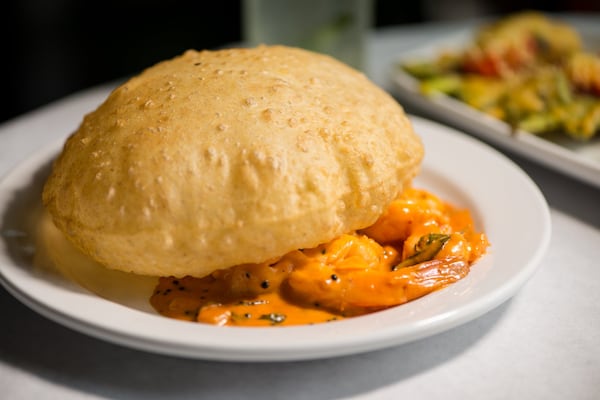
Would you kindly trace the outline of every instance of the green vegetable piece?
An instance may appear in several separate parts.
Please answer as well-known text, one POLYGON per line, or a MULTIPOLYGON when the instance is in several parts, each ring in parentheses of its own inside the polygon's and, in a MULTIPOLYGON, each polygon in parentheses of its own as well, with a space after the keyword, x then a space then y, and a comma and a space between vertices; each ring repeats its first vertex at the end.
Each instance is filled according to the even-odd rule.
POLYGON ((437 94, 442 93, 449 95, 453 95, 459 92, 461 88, 462 83, 462 79, 459 75, 453 74, 449 74, 447 75, 442 75, 427 79, 421 82, 420 90, 424 95, 429 96, 437 94))
POLYGON ((549 113, 540 113, 536 114, 532 114, 516 122, 516 127, 523 130, 533 134, 539 134, 558 129, 560 126, 560 121, 553 115, 549 113))
POLYGON ((286 314, 274 313, 270 313, 268 314, 264 314, 259 317, 259 319, 263 320, 267 320, 271 322, 273 324, 278 324, 284 322, 286 318, 286 314))
POLYGON ((421 237, 415 247, 416 252, 412 255, 401 262, 392 267, 392 271, 418 264, 433 259, 443 247, 446 242, 450 239, 450 235, 435 233, 431 233, 421 237))
POLYGON ((416 62, 414 63, 405 64, 401 66, 407 73, 418 79, 424 79, 439 75, 442 72, 440 68, 437 64, 430 62, 416 62))
POLYGON ((563 120, 565 131, 571 138, 581 141, 586 141, 592 138, 600 129, 600 101, 587 97, 581 97, 568 105, 568 109, 563 120))
POLYGON ((399 65, 404 71, 418 79, 425 79, 448 74, 453 72, 457 72, 462 62, 462 57, 460 53, 450 52, 442 54, 434 60, 415 60, 408 62, 399 65))
POLYGON ((567 77, 564 72, 560 71, 562 72, 557 73, 556 86, 557 96, 560 102, 564 104, 570 103, 572 100, 572 94, 569 82, 567 77))

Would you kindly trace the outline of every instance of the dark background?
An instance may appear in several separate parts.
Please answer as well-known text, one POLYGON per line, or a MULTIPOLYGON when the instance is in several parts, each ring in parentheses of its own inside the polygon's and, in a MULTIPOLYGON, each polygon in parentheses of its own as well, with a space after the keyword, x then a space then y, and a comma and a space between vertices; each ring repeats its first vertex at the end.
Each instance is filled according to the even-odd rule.
MULTIPOLYGON (((124 0, 83 1, 79 0, 6 0, 0 7, 2 17, 0 27, 2 93, 0 103, 0 123, 76 91, 133 74, 163 59, 171 58, 189 48, 199 49, 216 47, 241 40, 241 2, 232 0, 214 1, 148 0, 144 1, 124 0)), ((491 16, 526 9, 533 9, 552 12, 565 11, 575 12, 600 11, 600 0, 556 1, 540 1, 414 0, 408 1, 374 0, 374 23, 376 27, 481 16, 491 16)))

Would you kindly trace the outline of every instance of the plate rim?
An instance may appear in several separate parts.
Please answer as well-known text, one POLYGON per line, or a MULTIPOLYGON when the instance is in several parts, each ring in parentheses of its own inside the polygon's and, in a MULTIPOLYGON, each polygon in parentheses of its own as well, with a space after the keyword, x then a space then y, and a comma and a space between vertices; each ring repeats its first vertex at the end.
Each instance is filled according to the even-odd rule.
MULTIPOLYGON (((382 322, 387 311, 328 324, 309 326, 266 328, 222 328, 171 320, 164 317, 151 315, 138 310, 125 309, 125 314, 135 320, 139 319, 156 318, 165 329, 155 335, 146 335, 100 321, 81 320, 78 316, 47 304, 48 299, 40 299, 23 289, 22 282, 14 282, 14 275, 6 274, 10 267, 5 251, 0 253, 0 283, 15 297, 30 308, 45 317, 89 336, 140 350, 183 357, 227 361, 293 361, 326 358, 360 353, 403 344, 439 333, 472 320, 493 309, 514 295, 536 271, 550 241, 551 224, 549 208, 540 190, 524 171, 505 156, 487 145, 456 130, 426 119, 409 115, 416 130, 432 131, 423 135, 426 142, 428 136, 442 135, 446 140, 457 141, 466 147, 481 149, 485 154, 502 163, 503 167, 526 185, 535 201, 540 207, 536 217, 542 221, 542 231, 537 240, 535 251, 528 255, 527 263, 510 285, 506 283, 499 289, 481 297, 475 304, 467 302, 460 310, 448 310, 424 321, 417 321, 404 331, 385 327, 359 337, 342 335, 337 343, 332 341, 336 333, 349 327, 360 327, 360 322, 377 324, 382 322), (182 324, 188 324, 185 329, 203 334, 225 329, 244 330, 244 337, 248 337, 244 343, 201 343, 197 341, 175 342, 167 335, 170 328, 184 329, 182 324), (292 346, 282 342, 263 341, 254 348, 247 348, 248 340, 261 340, 263 335, 279 338, 293 331, 297 337, 314 329, 327 333, 327 339, 320 342, 312 339, 302 340, 292 346)), ((43 155, 50 157, 65 139, 61 139, 54 147, 46 146, 20 163, 0 181, 0 190, 29 163, 30 167, 43 164, 48 161, 43 155)), ((5 215, 7 199, 0 195, 0 214, 5 215)), ((435 298, 447 292, 437 291, 425 297, 435 298)), ((485 255, 487 262, 494 263, 494 256, 485 255)), ((5 250, 6 241, 2 240, 0 248, 5 250)), ((108 302, 96 297, 95 302, 108 302)), ((112 308, 124 305, 111 304, 112 308)), ((23 273, 22 267, 15 267, 23 273)))

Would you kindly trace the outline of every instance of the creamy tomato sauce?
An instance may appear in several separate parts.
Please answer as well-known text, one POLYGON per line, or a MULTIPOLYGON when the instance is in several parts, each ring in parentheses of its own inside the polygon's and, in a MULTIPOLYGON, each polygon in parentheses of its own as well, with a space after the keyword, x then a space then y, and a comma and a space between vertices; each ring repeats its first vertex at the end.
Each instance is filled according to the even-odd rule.
POLYGON ((363 230, 342 236, 332 241, 310 249, 295 250, 278 259, 259 264, 246 264, 216 271, 203 278, 187 278, 161 277, 149 302, 160 314, 173 318, 225 326, 274 326, 319 323, 365 314, 406 303, 460 280, 468 274, 471 265, 485 253, 489 243, 485 234, 476 230, 469 211, 457 208, 426 191, 410 188, 394 201, 375 224, 363 230))

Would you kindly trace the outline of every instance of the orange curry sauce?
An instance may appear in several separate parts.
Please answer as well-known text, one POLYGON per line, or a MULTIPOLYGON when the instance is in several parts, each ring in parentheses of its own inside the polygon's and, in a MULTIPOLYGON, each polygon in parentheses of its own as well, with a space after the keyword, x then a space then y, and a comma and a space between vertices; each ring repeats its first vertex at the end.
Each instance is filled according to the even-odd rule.
POLYGON ((488 244, 485 234, 476 231, 469 211, 456 208, 427 191, 410 188, 394 201, 375 224, 358 232, 345 235, 315 248, 295 250, 278 259, 259 264, 246 264, 216 271, 203 278, 186 277, 182 278, 167 277, 161 278, 150 300, 152 305, 160 314, 173 318, 225 326, 274 326, 319 323, 360 315, 402 304, 444 287, 466 276, 472 264, 486 251, 488 244))

